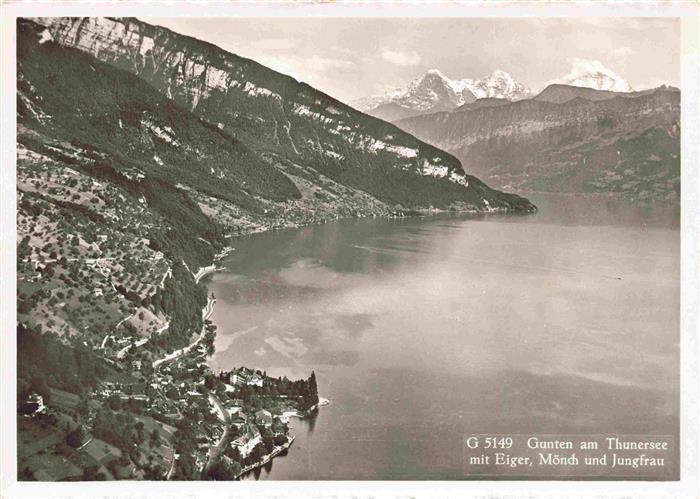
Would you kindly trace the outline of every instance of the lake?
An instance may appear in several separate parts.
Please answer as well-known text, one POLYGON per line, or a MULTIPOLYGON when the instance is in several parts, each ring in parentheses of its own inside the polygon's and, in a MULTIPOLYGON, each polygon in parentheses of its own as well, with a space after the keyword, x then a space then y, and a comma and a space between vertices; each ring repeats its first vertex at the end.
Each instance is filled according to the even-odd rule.
POLYGON ((228 269, 212 276, 208 287, 218 297, 212 320, 219 327, 211 367, 225 370, 244 365, 262 369, 275 376, 306 377, 315 370, 321 395, 332 402, 309 421, 291 420, 296 440, 289 453, 255 475, 261 479, 463 479, 463 436, 475 433, 600 433, 678 435, 679 377, 680 236, 677 206, 633 205, 613 198, 531 195, 540 212, 529 216, 489 216, 441 215, 423 218, 355 220, 243 237, 234 241, 235 250, 222 263, 228 269))

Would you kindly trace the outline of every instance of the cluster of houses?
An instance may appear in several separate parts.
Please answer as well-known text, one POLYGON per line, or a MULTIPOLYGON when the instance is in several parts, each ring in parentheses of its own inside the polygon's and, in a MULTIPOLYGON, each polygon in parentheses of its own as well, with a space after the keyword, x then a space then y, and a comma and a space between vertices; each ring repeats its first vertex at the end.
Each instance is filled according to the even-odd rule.
POLYGON ((244 385, 263 387, 263 376, 258 373, 246 368, 241 368, 237 370, 229 373, 220 373, 219 375, 220 379, 224 382, 227 392, 235 391, 236 388, 244 385))
POLYGON ((104 382, 101 386, 99 393, 102 397, 106 398, 116 394, 122 400, 132 399, 144 402, 149 400, 148 396, 144 393, 144 385, 141 383, 135 383, 126 385, 118 382, 104 382))
POLYGON ((202 396, 201 392, 197 390, 197 383, 192 381, 181 381, 178 383, 171 375, 166 375, 149 384, 151 387, 156 390, 160 389, 164 391, 170 388, 175 388, 179 398, 182 398, 186 396, 202 396))
MULTIPOLYGON (((252 414, 246 414, 243 409, 244 401, 240 399, 234 398, 226 409, 229 415, 231 424, 238 428, 238 436, 231 442, 231 446, 237 449, 242 457, 248 456, 256 446, 263 441, 259 429, 259 425, 269 428, 273 426, 274 417, 268 410, 261 409, 252 414)), ((251 386, 262 387, 264 383, 264 375, 244 367, 234 371, 219 373, 219 379, 223 382, 226 392, 232 393, 237 391, 244 386, 251 386)))
POLYGON ((262 437, 259 432, 258 425, 262 425, 269 428, 273 425, 273 416, 269 411, 262 409, 256 411, 252 417, 249 417, 243 412, 241 407, 235 407, 228 409, 231 416, 231 423, 239 429, 239 436, 232 441, 231 445, 237 449, 243 458, 250 454, 257 444, 262 443, 262 437))
MULTIPOLYGON (((169 391, 176 391, 179 398, 202 397, 203 393, 197 389, 199 385, 203 384, 203 380, 199 382, 179 379, 172 365, 167 365, 148 385, 141 383, 127 386, 121 383, 106 382, 102 384, 99 392, 102 397, 106 398, 115 395, 119 396, 122 400, 131 398, 153 404, 151 408, 156 410, 165 416, 177 416, 174 412, 177 402, 160 397, 156 397, 150 400, 144 392, 148 393, 149 387, 162 393, 169 391)), ((269 411, 262 409, 258 410, 254 413, 246 413, 244 409, 245 405, 244 400, 235 398, 228 400, 225 409, 228 413, 230 424, 238 429, 237 436, 230 444, 237 449, 242 457, 247 457, 257 445, 263 443, 263 438, 260 432, 260 427, 269 427, 274 437, 273 425, 274 417, 269 411)), ((219 378, 223 382, 226 392, 236 392, 243 386, 263 386, 264 378, 260 373, 244 368, 232 372, 219 374, 219 378)), ((211 444, 211 437, 201 439, 200 446, 204 448, 211 444)), ((185 367, 185 371, 191 371, 185 367)), ((274 427, 279 429, 278 424, 274 427)))

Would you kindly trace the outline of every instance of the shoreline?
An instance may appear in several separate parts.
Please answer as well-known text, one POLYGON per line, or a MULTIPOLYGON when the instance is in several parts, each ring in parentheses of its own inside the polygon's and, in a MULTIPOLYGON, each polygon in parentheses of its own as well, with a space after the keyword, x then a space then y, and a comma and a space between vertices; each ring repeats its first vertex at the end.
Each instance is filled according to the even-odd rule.
POLYGON ((241 469, 240 473, 233 478, 236 480, 240 480, 242 476, 254 470, 263 466, 274 459, 278 455, 282 452, 289 449, 295 440, 297 436, 292 435, 284 445, 274 447, 271 453, 262 457, 261 460, 256 462, 241 469))
POLYGON ((315 404, 302 413, 296 410, 292 411, 285 411, 279 415, 280 420, 286 424, 293 418, 304 419, 310 415, 314 411, 322 407, 330 405, 330 400, 323 397, 319 396, 319 402, 315 404))
MULTIPOLYGON (((264 466, 282 452, 289 449, 297 437, 294 435, 289 435, 287 443, 281 446, 276 446, 271 453, 265 456, 259 461, 243 468, 239 474, 235 476, 234 480, 240 480, 243 475, 257 468, 264 466)), ((279 415, 281 421, 287 424, 292 417, 303 419, 309 416, 312 412, 330 404, 330 400, 319 396, 317 403, 302 413, 296 410, 292 411, 286 411, 279 415)), ((197 285, 205 275, 224 270, 227 268, 214 265, 235 249, 229 246, 225 248, 215 256, 212 265, 200 269, 194 275, 197 285)), ((198 344, 204 336, 204 329, 195 342, 152 363, 155 370, 161 364, 175 359, 188 352, 198 344)), ((208 302, 202 312, 204 319, 210 319, 216 300, 208 297, 208 302)), ((213 457, 211 453, 213 448, 210 448, 210 455, 200 473, 203 473, 220 459, 220 452, 213 457)), ((215 447, 217 450, 228 439, 229 427, 224 425, 224 431, 220 440, 215 447)), ((172 464, 167 480, 173 474, 175 458, 172 464)), ((223 412, 225 425, 227 418, 225 409, 220 408, 223 412)), ((267 232, 268 230, 254 232, 256 233, 267 232)), ((238 236, 253 235, 251 234, 241 234, 238 236)))
MULTIPOLYGON (((415 210, 411 213, 398 216, 390 214, 379 216, 388 220, 399 218, 407 218, 433 216, 445 214, 483 215, 507 215, 511 212, 506 209, 495 209, 491 211, 465 210, 452 211, 446 210, 426 209, 421 211, 415 210)), ((227 246, 214 256, 210 265, 206 267, 200 267, 196 273, 192 273, 198 286, 202 278, 207 275, 226 270, 226 266, 217 266, 216 264, 236 249, 231 246, 227 246)), ((266 464, 284 450, 288 450, 297 436, 291 435, 287 444, 274 448, 272 453, 265 456, 259 461, 244 468, 234 479, 238 480, 243 475, 266 464)), ((232 234, 226 238, 231 239, 280 230, 297 229, 313 225, 320 225, 324 223, 312 223, 286 227, 280 227, 260 226, 243 233, 232 234)), ((319 396, 319 401, 301 414, 297 411, 286 411, 279 416, 287 424, 292 416, 303 419, 309 416, 312 412, 330 404, 330 400, 319 396)), ((175 352, 158 361, 158 365, 162 363, 176 358, 192 348, 204 337, 204 330, 194 343, 178 351, 178 355, 170 358, 175 352)), ((213 313, 213 305, 217 302, 209 297, 207 305, 203 311, 203 318, 208 319, 213 313)), ((534 211, 514 211, 513 214, 531 215, 537 212, 536 206, 534 211)), ((336 222, 351 220, 358 220, 358 217, 343 217, 331 221, 336 222)), ((209 458, 200 472, 204 472, 205 468, 214 464, 209 458)), ((224 434, 228 433, 228 427, 224 427, 224 434)), ((158 367, 154 361, 154 368, 158 367)))
MULTIPOLYGON (((377 214, 370 216, 348 216, 325 220, 279 226, 270 226, 262 225, 248 228, 241 232, 228 234, 224 237, 230 241, 240 238, 274 232, 300 229, 313 226, 319 226, 333 223, 370 220, 380 218, 386 219, 387 221, 448 215, 457 216, 461 215, 473 217, 494 215, 503 216, 525 216, 536 215, 540 210, 533 204, 534 210, 514 210, 503 207, 499 207, 481 210, 465 209, 453 210, 438 208, 420 208, 408 210, 404 214, 398 215, 394 212, 390 213, 377 214)), ((210 269, 202 276, 226 269, 226 267, 216 267, 216 263, 236 249, 231 246, 227 246, 213 257, 212 262, 209 266, 200 268, 198 272, 203 269, 210 269)), ((194 278, 198 273, 193 273, 194 278)))

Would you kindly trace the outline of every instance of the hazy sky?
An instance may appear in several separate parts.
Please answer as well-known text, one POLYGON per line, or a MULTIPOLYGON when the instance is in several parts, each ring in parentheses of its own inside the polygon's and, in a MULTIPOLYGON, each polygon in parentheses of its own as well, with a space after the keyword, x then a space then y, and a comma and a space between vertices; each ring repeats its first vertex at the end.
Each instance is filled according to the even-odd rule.
POLYGON ((141 18, 147 22, 167 27, 175 31, 208 41, 236 54, 253 59, 276 70, 290 75, 337 98, 346 101, 384 91, 404 84, 433 67, 452 78, 482 78, 497 69, 506 70, 517 80, 535 90, 574 71, 598 61, 626 79, 635 90, 666 84, 680 86, 680 21, 670 18, 348 18, 297 18, 141 18))

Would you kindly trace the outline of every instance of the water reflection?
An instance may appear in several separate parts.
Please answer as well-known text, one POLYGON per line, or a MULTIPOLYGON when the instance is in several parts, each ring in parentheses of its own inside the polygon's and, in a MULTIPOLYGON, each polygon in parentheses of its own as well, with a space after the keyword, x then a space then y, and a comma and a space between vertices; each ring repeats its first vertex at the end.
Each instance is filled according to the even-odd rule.
POLYGON ((466 217, 447 215, 422 219, 351 221, 238 239, 235 252, 225 261, 228 271, 213 276, 210 287, 219 299, 212 318, 219 327, 212 367, 253 366, 276 376, 305 377, 315 369, 321 394, 333 402, 308 420, 293 420, 295 442, 288 457, 275 460, 274 470, 252 476, 256 479, 462 478, 459 434, 487 432, 601 432, 678 434, 679 237, 676 207, 656 205, 637 206, 607 198, 546 197, 534 199, 541 212, 531 217, 466 217))
POLYGON ((315 408, 315 409, 311 411, 307 417, 302 420, 302 424, 306 426, 308 436, 309 435, 313 434, 318 416, 319 412, 319 408, 315 408))

